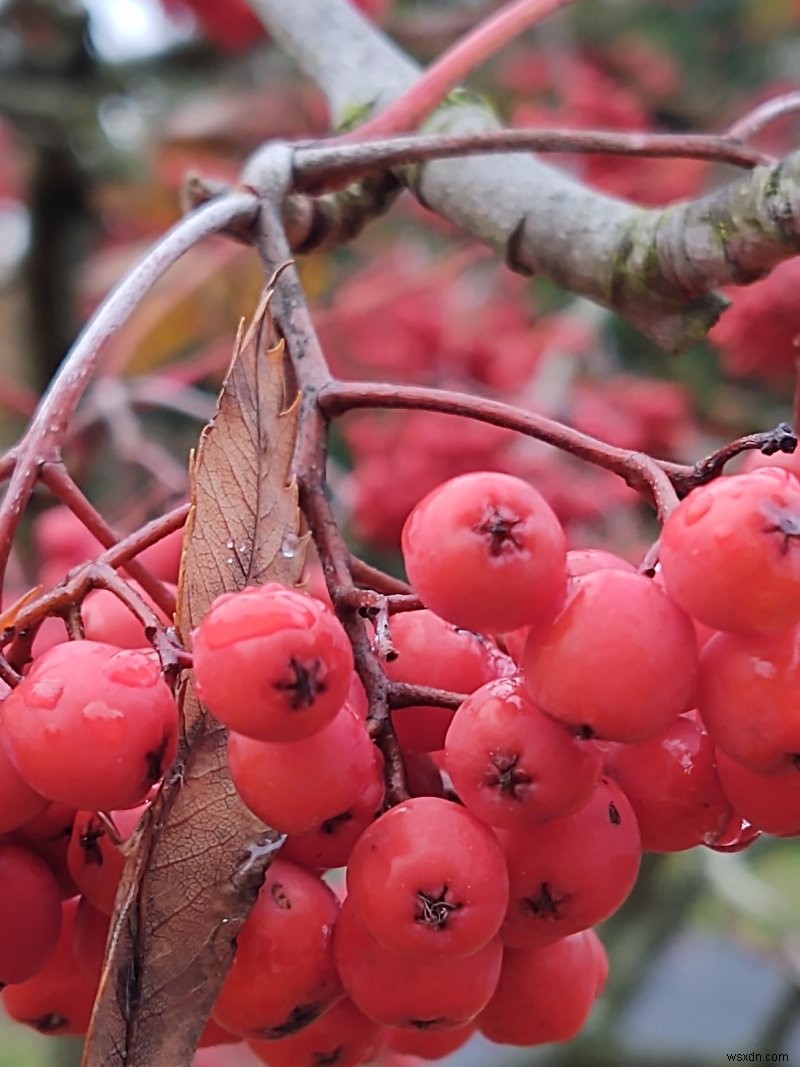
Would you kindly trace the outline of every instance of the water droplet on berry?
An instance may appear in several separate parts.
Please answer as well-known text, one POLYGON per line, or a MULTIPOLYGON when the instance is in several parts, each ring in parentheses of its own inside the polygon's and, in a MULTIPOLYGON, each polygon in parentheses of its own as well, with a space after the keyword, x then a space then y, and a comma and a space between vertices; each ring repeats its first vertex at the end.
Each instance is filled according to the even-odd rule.
POLYGON ((103 701, 97 700, 86 705, 82 713, 84 721, 96 737, 109 742, 120 737, 126 730, 125 715, 120 709, 112 707, 103 701))
POLYGON ((768 679, 773 678, 776 674, 776 669, 775 664, 770 661, 753 657, 751 661, 753 672, 755 676, 768 679))
POLYGON ((234 548, 234 544, 233 540, 228 540, 226 543, 225 547, 230 550, 234 548))
POLYGON ((227 565, 232 566, 235 562, 234 558, 232 557, 228 557, 225 561, 227 565))
POLYGON ((46 678, 34 682, 27 688, 26 697, 26 703, 31 706, 46 710, 51 710, 55 708, 64 690, 64 684, 60 680, 46 678))
POLYGON ((707 494, 700 494, 696 496, 691 495, 687 498, 684 512, 684 516, 686 525, 692 525, 703 519, 710 511, 714 502, 707 494))
POLYGON ((106 672, 108 678, 112 681, 130 687, 145 688, 153 686, 158 679, 159 675, 158 667, 154 658, 147 654, 136 650, 123 650, 115 655, 109 660, 106 672))
POLYGON ((101 721, 105 720, 109 721, 123 719, 125 714, 119 709, 114 708, 102 701, 96 700, 89 703, 83 708, 83 714, 86 719, 101 721))

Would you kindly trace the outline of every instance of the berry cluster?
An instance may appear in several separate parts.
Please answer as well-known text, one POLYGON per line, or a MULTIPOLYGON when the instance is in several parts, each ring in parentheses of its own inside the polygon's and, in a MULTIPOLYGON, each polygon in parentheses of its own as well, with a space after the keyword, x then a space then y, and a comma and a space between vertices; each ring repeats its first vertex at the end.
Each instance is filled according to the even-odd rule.
POLYGON ((90 639, 56 644, 37 656, 19 685, 4 697, 0 730, 0 954, 0 980, 4 1007, 9 1016, 48 1034, 83 1034, 88 1025, 103 959, 107 930, 124 859, 119 843, 136 828, 150 792, 174 759, 177 742, 177 714, 173 695, 163 679, 157 656, 147 649, 125 649, 90 639))
MULTIPOLYGON (((392 614, 388 679, 438 689, 440 706, 395 707, 391 722, 404 759, 409 798, 388 807, 382 752, 373 740, 368 705, 345 630, 325 600, 274 583, 218 597, 192 637, 197 694, 228 731, 231 779, 248 807, 287 838, 237 939, 237 952, 203 1036, 204 1045, 245 1040, 270 1067, 368 1063, 383 1049, 435 1060, 462 1045, 476 1029, 494 1042, 522 1045, 568 1040, 582 1028, 606 979, 608 963, 594 928, 620 907, 634 886, 643 849, 668 853, 701 845, 726 850, 742 847, 758 832, 800 834, 800 656, 800 483, 786 469, 763 467, 695 489, 663 525, 659 569, 650 577, 607 551, 567 551, 565 535, 549 504, 530 485, 512 476, 482 471, 445 482, 416 505, 402 532, 407 575, 426 608, 392 614), (345 881, 328 873, 346 867, 345 881)), ((176 708, 153 652, 86 640, 56 644, 40 654, 3 702, 0 738, 0 978, 6 1012, 46 1033, 83 1033, 88 1023, 128 838, 176 749, 176 708)))

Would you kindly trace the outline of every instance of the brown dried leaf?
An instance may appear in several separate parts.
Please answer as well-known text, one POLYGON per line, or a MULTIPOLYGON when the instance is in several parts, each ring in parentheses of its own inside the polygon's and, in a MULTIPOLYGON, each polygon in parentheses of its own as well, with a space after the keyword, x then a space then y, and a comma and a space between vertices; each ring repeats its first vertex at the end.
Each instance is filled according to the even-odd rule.
POLYGON ((222 591, 271 580, 292 584, 298 582, 305 540, 299 536, 300 524, 296 483, 289 479, 299 411, 299 395, 288 408, 284 407, 284 341, 270 348, 270 327, 265 298, 245 335, 237 337, 237 353, 220 398, 217 414, 202 433, 192 474, 194 506, 187 525, 191 554, 182 568, 178 623, 184 641, 205 614, 212 600, 222 591), (259 360, 253 359, 256 352, 264 353, 259 360))
MULTIPOLYGON (((82 1064, 86 1067, 183 1067, 190 1063, 200 1033, 232 959, 236 935, 249 910, 280 839, 244 807, 230 780, 226 759, 226 731, 198 704, 188 672, 178 694, 185 729, 179 759, 156 799, 129 857, 120 890, 100 990, 82 1064)), ((179 595, 178 628, 185 639, 219 593, 270 580, 296 585, 302 568, 303 552, 296 487, 290 474, 298 417, 297 401, 285 409, 283 347, 270 347, 271 325, 268 310, 269 289, 245 335, 240 334, 216 415, 203 432, 193 467, 193 507, 187 529, 179 595)))

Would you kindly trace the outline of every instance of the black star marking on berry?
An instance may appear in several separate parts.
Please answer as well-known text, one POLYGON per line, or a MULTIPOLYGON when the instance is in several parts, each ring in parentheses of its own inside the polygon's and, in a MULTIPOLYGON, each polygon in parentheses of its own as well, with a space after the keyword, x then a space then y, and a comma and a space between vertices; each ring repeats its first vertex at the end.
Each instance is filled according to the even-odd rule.
POLYGON ((261 1032, 269 1040, 287 1037, 301 1030, 318 1018, 323 1009, 323 1005, 316 1003, 297 1005, 282 1023, 277 1026, 269 1028, 261 1032))
POLYGON ((493 767, 486 776, 486 784, 491 787, 497 787, 500 793, 505 794, 520 802, 524 799, 533 780, 531 776, 517 766, 519 761, 519 754, 509 755, 494 752, 490 757, 493 767))
POLYGON ((312 1067, 334 1067, 342 1061, 345 1047, 340 1045, 333 1049, 328 1051, 312 1053, 312 1067))
POLYGON ((552 892, 548 882, 543 882, 540 886, 537 895, 525 898, 521 902, 523 910, 539 918, 550 920, 560 920, 564 917, 560 909, 571 899, 569 894, 559 895, 552 892))
POLYGON ((313 704, 318 694, 325 692, 327 688, 323 676, 323 665, 321 660, 317 658, 311 661, 301 661, 293 657, 289 661, 289 671, 290 677, 275 683, 274 688, 290 694, 290 706, 292 710, 298 710, 309 707, 313 704))
POLYGON ((475 528, 476 532, 486 536, 489 540, 489 549, 490 555, 497 557, 509 548, 520 550, 523 546, 514 530, 522 521, 506 508, 493 507, 475 528))

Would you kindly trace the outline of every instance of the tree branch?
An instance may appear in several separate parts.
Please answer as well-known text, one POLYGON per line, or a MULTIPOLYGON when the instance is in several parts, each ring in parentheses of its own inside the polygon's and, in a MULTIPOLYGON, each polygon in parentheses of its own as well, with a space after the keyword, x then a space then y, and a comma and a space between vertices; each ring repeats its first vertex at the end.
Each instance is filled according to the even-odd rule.
MULTIPOLYGON (((493 247, 519 272, 540 274, 623 315, 639 330, 670 351, 679 351, 703 337, 727 305, 713 287, 754 280, 800 248, 800 152, 773 166, 764 166, 705 197, 659 209, 645 209, 589 189, 567 175, 527 155, 436 162, 398 171, 401 178, 424 204, 493 247)), ((345 0, 247 0, 276 40, 326 94, 336 126, 349 125, 383 108, 406 91, 419 75, 418 67, 345 0)), ((426 132, 456 135, 501 128, 488 106, 464 94, 454 94, 426 125, 426 132)))
POLYGON ((6 465, 13 464, 13 470, 0 511, 0 581, 4 573, 15 531, 45 462, 57 462, 60 458, 60 448, 75 410, 97 366, 102 344, 124 324, 149 289, 180 256, 208 235, 251 222, 257 211, 257 201, 251 193, 240 193, 204 207, 176 224, 149 252, 143 260, 106 299, 70 350, 19 444, 5 457, 6 465))

